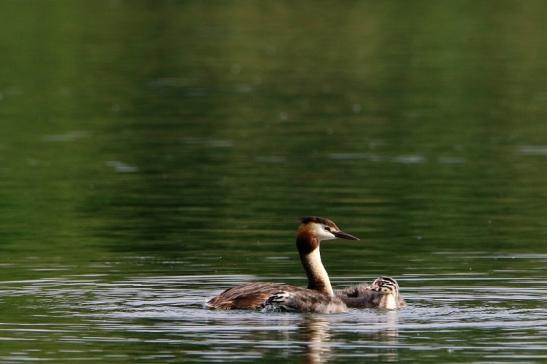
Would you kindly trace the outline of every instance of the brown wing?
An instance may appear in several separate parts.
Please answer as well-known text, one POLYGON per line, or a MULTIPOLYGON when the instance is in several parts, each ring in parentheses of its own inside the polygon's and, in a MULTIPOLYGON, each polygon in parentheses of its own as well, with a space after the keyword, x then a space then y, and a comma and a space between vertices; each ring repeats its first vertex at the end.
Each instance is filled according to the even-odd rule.
POLYGON ((254 282, 230 288, 224 291, 217 296, 209 300, 207 304, 209 308, 230 310, 228 309, 258 309, 272 296, 281 291, 287 291, 291 292, 303 290, 305 289, 280 283, 254 282))

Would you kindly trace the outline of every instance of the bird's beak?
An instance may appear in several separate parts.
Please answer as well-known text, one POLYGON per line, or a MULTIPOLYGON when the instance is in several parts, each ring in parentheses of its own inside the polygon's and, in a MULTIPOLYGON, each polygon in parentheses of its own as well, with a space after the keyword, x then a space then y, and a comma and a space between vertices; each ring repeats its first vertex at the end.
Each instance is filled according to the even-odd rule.
POLYGON ((331 233, 336 236, 338 238, 349 240, 360 240, 360 239, 350 234, 346 233, 342 231, 336 231, 331 233))

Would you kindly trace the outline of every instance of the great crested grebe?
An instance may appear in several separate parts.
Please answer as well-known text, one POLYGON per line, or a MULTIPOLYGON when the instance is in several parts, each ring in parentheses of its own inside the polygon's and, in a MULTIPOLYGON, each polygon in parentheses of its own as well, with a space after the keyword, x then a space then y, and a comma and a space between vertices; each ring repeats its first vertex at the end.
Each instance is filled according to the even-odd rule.
POLYGON ((350 240, 359 240, 358 238, 340 230, 332 220, 313 216, 301 218, 301 224, 297 232, 296 245, 300 255, 300 259, 308 278, 308 288, 303 288, 281 283, 258 282, 250 283, 230 288, 208 301, 207 307, 217 309, 251 309, 329 313, 346 311, 348 307, 363 308, 380 308, 393 309, 403 307, 404 301, 399 294, 399 286, 395 280, 385 277, 380 277, 375 280, 372 285, 362 284, 341 290, 334 291, 320 257, 320 242, 324 240, 330 240, 338 238, 350 240))

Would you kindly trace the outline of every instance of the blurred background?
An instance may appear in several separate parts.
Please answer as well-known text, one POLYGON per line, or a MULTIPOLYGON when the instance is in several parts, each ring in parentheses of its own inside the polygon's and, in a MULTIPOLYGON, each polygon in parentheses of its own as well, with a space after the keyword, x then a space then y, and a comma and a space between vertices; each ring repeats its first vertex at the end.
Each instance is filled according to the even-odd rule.
MULTIPOLYGON (((481 308, 479 293, 496 281, 495 301, 526 285, 535 290, 517 295, 527 310, 546 312, 539 298, 545 294, 547 219, 547 3, 543 1, 300 1, 7 1, 0 2, 0 301, 6 345, 0 350, 0 360, 6 362, 33 359, 74 360, 82 353, 91 360, 145 360, 145 354, 159 361, 158 351, 145 345, 90 354, 84 332, 92 330, 114 341, 86 315, 106 302, 119 302, 106 313, 132 329, 116 328, 116 337, 142 339, 131 324, 144 315, 149 321, 138 325, 159 325, 145 303, 137 318, 129 315, 127 292, 114 289, 130 280, 130 296, 143 293, 142 280, 166 290, 150 293, 158 313, 168 304, 183 310, 163 319, 180 328, 180 317, 200 312, 200 323, 210 319, 199 305, 219 290, 243 281, 272 279, 306 284, 293 243, 299 216, 316 215, 332 218, 341 228, 362 238, 362 242, 336 241, 322 246, 324 263, 338 285, 386 274, 397 277, 417 306, 427 307, 433 292, 440 293, 439 303, 454 289, 463 289, 481 308), (33 335, 35 352, 20 341, 27 326, 51 328, 52 332, 33 335), (68 325, 78 340, 66 351, 66 337, 53 327, 68 325), (176 292, 168 301, 160 292, 176 292)), ((248 360, 227 354, 208 356, 187 342, 196 339, 191 328, 179 334, 179 350, 168 360, 248 360)), ((249 338, 244 346, 228 345, 237 355, 263 342, 249 338)), ((484 335, 476 326, 466 332, 454 331, 461 340, 484 335)), ((407 347, 409 361, 416 349, 410 336, 392 347, 407 347)), ((546 358, 547 346, 536 344, 527 354, 546 358)), ((339 352, 365 353, 368 346, 340 347, 339 352)), ((275 351, 263 350, 260 359, 279 359, 275 351)), ((508 348, 508 334, 491 338, 508 348)), ((355 343, 355 336, 339 337, 339 343, 355 343)), ((541 337, 545 332, 531 328, 527 335, 541 337)), ((288 358, 302 354, 297 346, 288 358)), ((169 328, 157 335, 173 335, 169 328)))

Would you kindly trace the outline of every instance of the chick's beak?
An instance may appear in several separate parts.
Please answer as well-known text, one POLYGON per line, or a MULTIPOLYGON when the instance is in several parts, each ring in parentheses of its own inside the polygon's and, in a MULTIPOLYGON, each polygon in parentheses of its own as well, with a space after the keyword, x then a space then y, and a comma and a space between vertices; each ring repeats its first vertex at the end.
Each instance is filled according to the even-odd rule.
POLYGON ((334 235, 338 238, 349 240, 360 240, 360 239, 350 234, 346 233, 342 231, 334 231, 333 234, 334 235))

